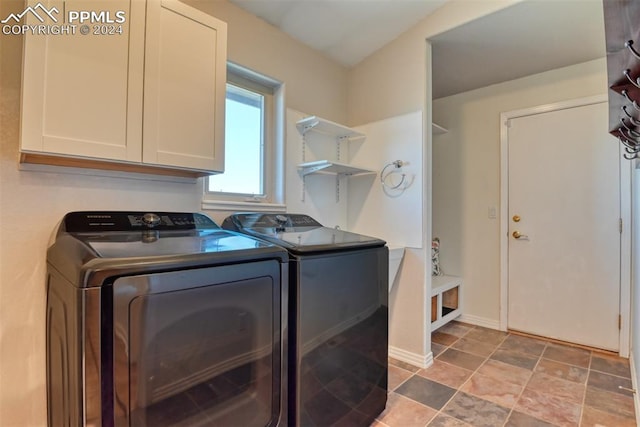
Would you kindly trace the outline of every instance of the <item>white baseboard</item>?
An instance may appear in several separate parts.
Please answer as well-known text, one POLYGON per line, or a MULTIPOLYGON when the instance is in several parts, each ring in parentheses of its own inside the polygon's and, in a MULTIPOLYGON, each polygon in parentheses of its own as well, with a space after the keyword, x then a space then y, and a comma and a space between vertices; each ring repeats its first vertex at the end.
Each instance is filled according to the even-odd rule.
POLYGON ((496 330, 500 330, 500 324, 499 320, 490 319, 472 315, 466 314, 463 313, 457 320, 461 322, 468 323, 474 325, 496 330))
POLYGON ((632 389, 635 390, 634 397, 634 402, 636 418, 636 424, 640 426, 640 412, 639 414, 640 406, 640 398, 638 390, 637 372, 634 361, 633 353, 633 347, 629 358, 631 375, 632 389))
POLYGON ((425 355, 414 353, 395 347, 389 345, 389 356, 400 361, 416 366, 420 368, 427 368, 433 364, 433 353, 430 351, 425 355))

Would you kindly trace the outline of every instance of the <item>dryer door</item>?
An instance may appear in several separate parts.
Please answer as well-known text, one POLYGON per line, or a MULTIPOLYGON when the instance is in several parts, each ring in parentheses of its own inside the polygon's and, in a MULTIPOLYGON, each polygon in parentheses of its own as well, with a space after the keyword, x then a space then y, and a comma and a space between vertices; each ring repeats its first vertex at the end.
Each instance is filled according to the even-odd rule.
POLYGON ((114 364, 116 425, 173 426, 229 425, 260 426, 276 425, 280 415, 282 359, 282 298, 280 263, 276 261, 261 261, 251 263, 119 278, 114 283, 114 311, 115 319, 114 344, 114 364))

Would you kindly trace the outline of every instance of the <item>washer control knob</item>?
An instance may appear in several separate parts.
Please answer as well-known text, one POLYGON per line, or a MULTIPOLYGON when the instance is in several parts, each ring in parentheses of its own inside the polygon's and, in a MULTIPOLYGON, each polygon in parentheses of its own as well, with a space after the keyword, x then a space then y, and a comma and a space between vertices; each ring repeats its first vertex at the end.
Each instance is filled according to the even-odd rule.
POLYGON ((288 218, 286 216, 282 215, 276 215, 275 218, 278 223, 283 225, 287 223, 288 222, 288 218))
POLYGON ((151 213, 147 213, 142 216, 142 221, 147 227, 151 228, 155 227, 161 223, 161 219, 157 214, 151 213))

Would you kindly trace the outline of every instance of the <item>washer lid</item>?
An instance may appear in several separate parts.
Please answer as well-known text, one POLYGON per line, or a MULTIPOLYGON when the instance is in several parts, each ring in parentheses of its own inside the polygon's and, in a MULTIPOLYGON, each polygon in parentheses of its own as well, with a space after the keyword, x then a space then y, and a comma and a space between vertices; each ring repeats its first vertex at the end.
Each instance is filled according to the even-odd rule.
POLYGON ((224 230, 214 230, 208 231, 195 230, 182 232, 172 231, 112 232, 99 234, 89 233, 73 233, 74 237, 83 242, 93 250, 98 257, 105 258, 157 257, 162 256, 213 253, 247 250, 269 246, 264 242, 224 230))
POLYGON ((81 287, 100 286, 106 277, 134 274, 157 271, 253 261, 264 259, 276 259, 283 263, 287 258, 286 252, 274 244, 222 229, 205 215, 192 213, 164 213, 112 212, 72 212, 63 219, 53 242, 47 252, 47 261, 75 285, 81 287))
POLYGON ((370 247, 384 246, 386 242, 377 238, 323 226, 308 215, 294 214, 269 214, 243 213, 232 215, 224 221, 223 227, 234 229, 247 234, 264 239, 288 249, 290 252, 299 254, 315 252, 321 252, 370 247))
POLYGON ((98 258, 124 258, 195 254, 245 250, 264 247, 263 243, 223 230, 207 216, 197 213, 153 212, 90 211, 88 212, 72 212, 65 215, 58 232, 58 237, 66 233, 81 241, 92 249, 98 258))

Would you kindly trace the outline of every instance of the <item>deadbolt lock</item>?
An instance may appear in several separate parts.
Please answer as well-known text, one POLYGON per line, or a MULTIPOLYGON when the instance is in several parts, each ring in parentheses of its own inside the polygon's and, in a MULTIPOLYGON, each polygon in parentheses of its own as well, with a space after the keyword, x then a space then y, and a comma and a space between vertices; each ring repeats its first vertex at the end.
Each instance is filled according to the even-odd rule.
POLYGON ((521 218, 519 215, 514 215, 512 219, 513 219, 513 221, 517 223, 518 222, 520 222, 521 218))

